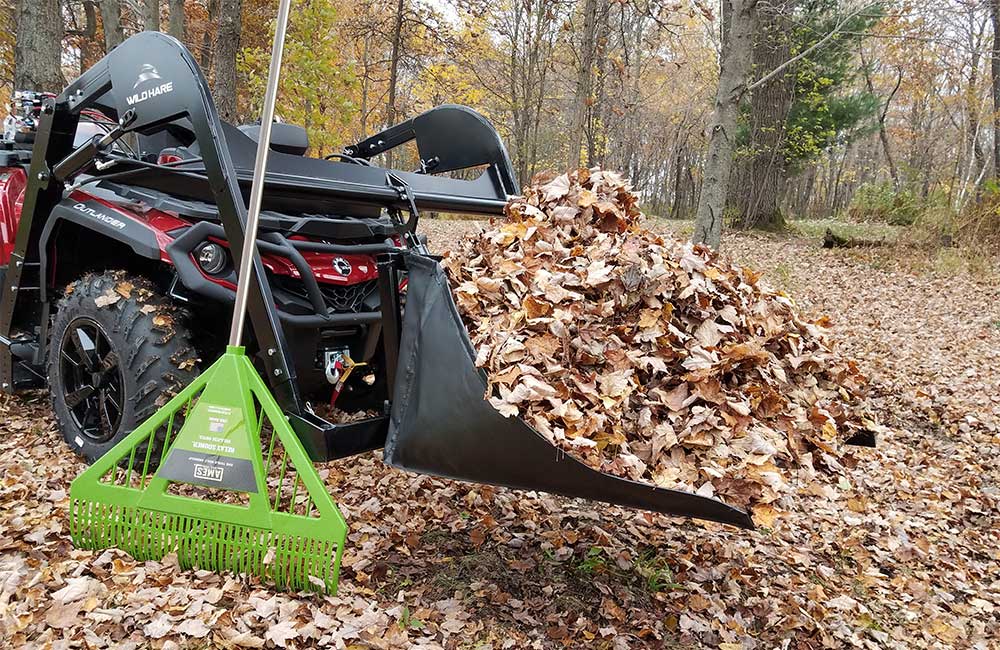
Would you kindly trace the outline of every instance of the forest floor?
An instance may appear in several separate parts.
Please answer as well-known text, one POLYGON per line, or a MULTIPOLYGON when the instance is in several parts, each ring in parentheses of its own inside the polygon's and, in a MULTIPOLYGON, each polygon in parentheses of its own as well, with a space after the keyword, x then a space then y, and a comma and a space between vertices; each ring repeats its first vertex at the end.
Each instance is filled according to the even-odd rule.
MULTIPOLYGON (((0 647, 127 648, 289 647, 602 648, 1000 648, 1000 289, 994 279, 913 264, 910 253, 892 248, 823 250, 814 236, 725 234, 725 254, 758 269, 809 313, 832 316, 836 341, 872 379, 872 407, 888 430, 876 449, 856 449, 847 476, 834 483, 803 474, 774 517, 750 532, 559 497, 472 485, 404 473, 384 467, 375 453, 323 466, 323 473, 351 528, 337 597, 277 593, 231 575, 179 570, 173 561, 136 563, 120 552, 77 552, 68 541, 67 493, 71 479, 83 469, 56 432, 44 394, 0 398, 0 647)), ((423 228, 439 251, 478 226, 472 222, 426 221, 423 228)))

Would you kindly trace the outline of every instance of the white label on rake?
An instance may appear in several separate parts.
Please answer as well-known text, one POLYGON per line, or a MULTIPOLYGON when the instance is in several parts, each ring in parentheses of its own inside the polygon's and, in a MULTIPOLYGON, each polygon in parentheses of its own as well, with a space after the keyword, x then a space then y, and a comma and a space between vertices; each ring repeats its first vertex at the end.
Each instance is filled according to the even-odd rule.
POLYGON ((82 447, 84 445, 84 441, 80 436, 76 436, 74 440, 75 443, 78 447, 82 447))
POLYGON ((194 464, 193 478, 220 482, 223 480, 224 472, 224 467, 212 467, 200 464, 194 464))

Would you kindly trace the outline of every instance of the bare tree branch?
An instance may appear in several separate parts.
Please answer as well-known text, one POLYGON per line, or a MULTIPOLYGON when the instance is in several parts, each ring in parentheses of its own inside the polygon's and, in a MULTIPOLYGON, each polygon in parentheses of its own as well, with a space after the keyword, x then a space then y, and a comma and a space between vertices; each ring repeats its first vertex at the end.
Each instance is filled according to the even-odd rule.
POLYGON ((842 33, 843 27, 856 17, 876 6, 876 2, 863 6, 846 16, 829 32, 818 41, 812 45, 775 68, 767 74, 746 86, 746 91, 751 91, 765 84, 790 66, 808 56, 831 40, 834 37, 842 33))

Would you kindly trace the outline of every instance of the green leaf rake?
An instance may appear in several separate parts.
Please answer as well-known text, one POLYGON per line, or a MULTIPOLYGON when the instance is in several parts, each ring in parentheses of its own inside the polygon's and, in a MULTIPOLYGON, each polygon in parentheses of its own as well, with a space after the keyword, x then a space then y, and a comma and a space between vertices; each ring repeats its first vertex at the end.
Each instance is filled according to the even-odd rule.
POLYGON ((118 547, 140 560, 157 559, 175 550, 182 567, 232 571, 260 576, 283 588, 335 591, 346 533, 345 522, 284 415, 241 347, 229 347, 221 358, 156 413, 77 478, 71 486, 71 536, 78 547, 92 549, 118 547))
POLYGON ((77 547, 92 549, 119 547, 139 560, 159 559, 175 551, 181 566, 254 574, 283 588, 335 592, 346 534, 346 524, 285 416, 240 345, 245 320, 269 144, 290 0, 280 0, 239 271, 239 280, 229 345, 220 359, 76 479, 71 486, 70 532, 77 547))

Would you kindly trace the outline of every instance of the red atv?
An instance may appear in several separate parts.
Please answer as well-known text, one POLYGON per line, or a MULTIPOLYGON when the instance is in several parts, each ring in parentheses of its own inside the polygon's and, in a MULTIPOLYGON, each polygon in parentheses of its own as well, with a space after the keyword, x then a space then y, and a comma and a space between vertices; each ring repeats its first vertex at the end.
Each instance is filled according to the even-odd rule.
MULTIPOLYGON (((177 119, 148 134, 133 132, 101 145, 122 128, 115 110, 98 102, 78 112, 71 133, 59 134, 57 154, 54 133, 39 133, 42 114, 58 106, 54 96, 19 91, 0 146, 0 264, 5 275, 2 310, 5 388, 48 384, 58 424, 71 448, 93 461, 163 404, 164 397, 193 380, 203 359, 214 360, 223 350, 235 293, 236 271, 224 222, 205 172, 205 161, 190 119, 177 119), (76 156, 72 171, 57 161, 37 195, 51 203, 22 226, 22 212, 32 166, 40 156, 49 160, 76 156)), ((439 127, 480 129, 496 145, 500 142, 483 118, 463 107, 443 106, 324 160, 305 158, 310 145, 304 128, 288 124, 272 125, 272 161, 258 247, 268 283, 280 331, 259 335, 252 347, 278 386, 277 394, 319 458, 383 444, 388 396, 384 367, 377 256, 423 243, 414 234, 418 206, 497 214, 515 186, 503 146, 494 149, 494 182, 479 185, 483 195, 433 197, 428 192, 409 192, 408 174, 374 168, 367 159, 439 127), (309 402, 334 403, 342 410, 375 414, 342 430, 314 416, 309 402), (326 170, 347 167, 346 182, 304 170, 311 165, 326 170), (330 184, 353 185, 344 196, 331 197, 327 191, 330 184), (406 226, 399 219, 399 204, 413 211, 406 226), (378 186, 368 189, 361 182, 375 178, 378 186)), ((259 125, 221 126, 243 192, 249 182, 259 125)), ((420 173, 451 170, 439 152, 422 161, 420 173)), ((441 178, 439 182, 478 187, 475 183, 441 178)), ((148 64, 142 74, 161 76, 160 70, 148 64)), ((464 149, 460 164, 473 161, 464 149)))

